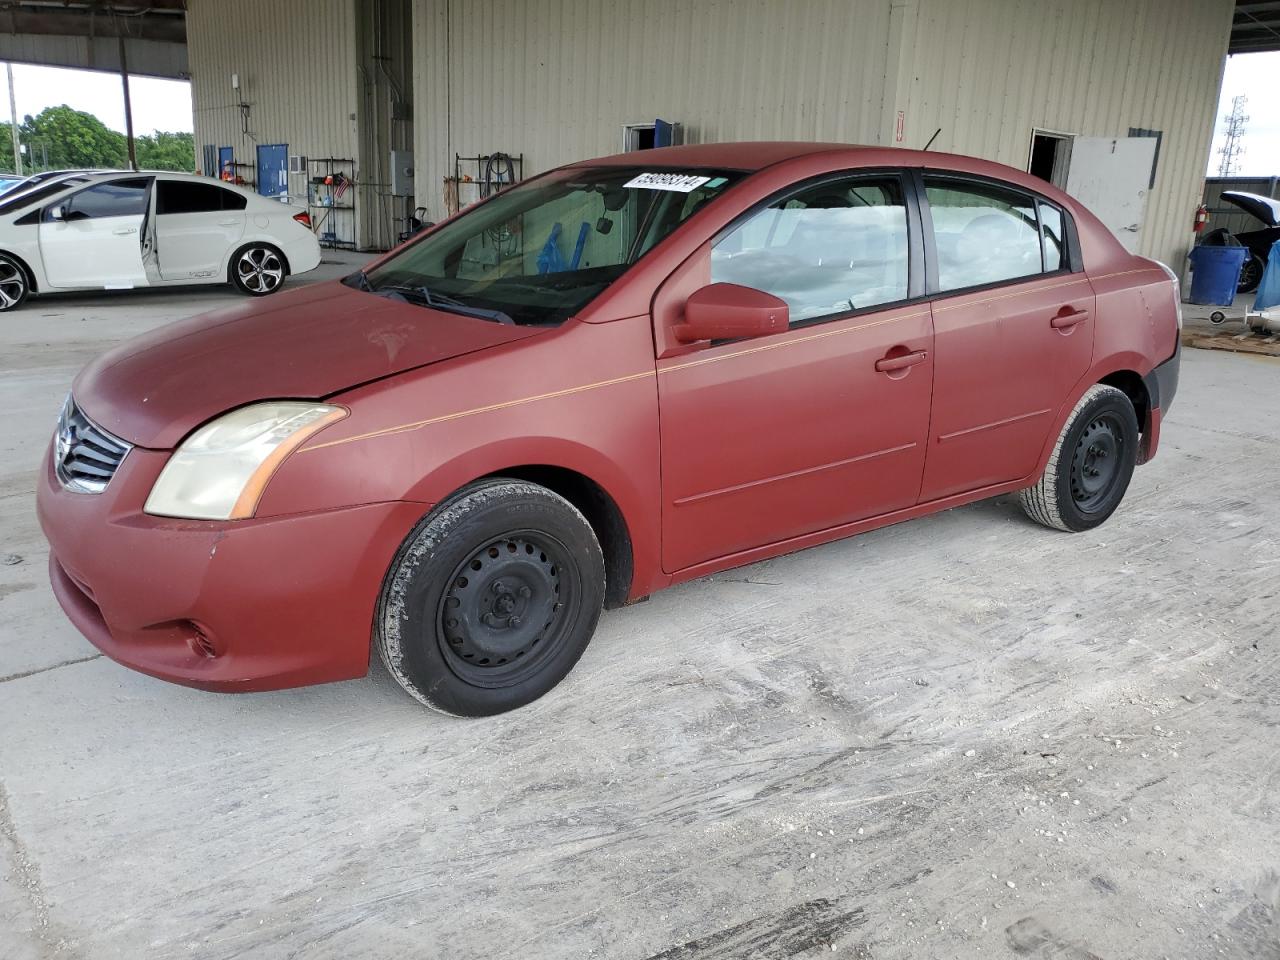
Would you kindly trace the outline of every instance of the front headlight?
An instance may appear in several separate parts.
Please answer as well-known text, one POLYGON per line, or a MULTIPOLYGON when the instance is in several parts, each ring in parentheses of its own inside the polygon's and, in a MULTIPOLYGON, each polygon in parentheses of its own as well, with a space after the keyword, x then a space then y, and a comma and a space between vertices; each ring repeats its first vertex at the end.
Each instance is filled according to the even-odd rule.
POLYGON ((315 432, 347 415, 345 408, 302 401, 275 401, 254 404, 232 411, 197 429, 173 454, 159 476, 143 509, 152 515, 211 520, 243 519, 253 516, 262 493, 270 477, 287 456, 315 432))

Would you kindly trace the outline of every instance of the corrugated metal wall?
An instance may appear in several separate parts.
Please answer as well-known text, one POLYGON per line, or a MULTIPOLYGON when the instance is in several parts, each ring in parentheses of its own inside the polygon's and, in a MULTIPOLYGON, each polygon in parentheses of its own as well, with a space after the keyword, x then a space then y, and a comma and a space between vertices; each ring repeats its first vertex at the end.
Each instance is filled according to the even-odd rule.
MULTIPOLYGON (((197 162, 202 163, 201 146, 233 146, 237 161, 255 164, 257 144, 288 144, 289 153, 317 157, 357 158, 359 147, 357 129, 358 89, 355 0, 190 0, 187 14, 197 162), (232 74, 239 74, 240 91, 232 90, 232 74), (247 120, 238 104, 249 104, 247 120)), ((306 204, 305 177, 290 177, 290 195, 295 203, 306 204)))
POLYGON ((1164 131, 1155 182, 1149 197, 1142 252, 1179 265, 1189 245, 1192 219, 1200 199, 1233 9, 1233 0, 917 0, 913 12, 917 20, 910 81, 898 94, 898 106, 906 115, 905 145, 919 148, 941 126, 935 149, 982 156, 1026 169, 1032 128, 1089 136, 1126 136, 1131 127, 1164 131))
POLYGON ((640 0, 624 5, 585 0, 414 0, 416 139, 420 201, 441 215, 441 178, 452 172, 454 153, 524 152, 527 175, 564 162, 620 150, 621 124, 663 118, 684 123, 686 142, 784 138, 894 144, 897 111, 905 113, 903 146, 920 147, 941 126, 934 148, 984 156, 1025 169, 1033 127, 1083 135, 1126 136, 1132 126, 1164 132, 1156 183, 1149 200, 1143 251, 1178 263, 1185 249, 1208 154, 1233 0, 640 0))
POLYGON ((620 151, 623 124, 664 119, 683 122, 686 142, 782 138, 866 141, 873 139, 883 110, 890 3, 841 0, 635 0, 627 4, 580 0, 414 0, 416 133, 419 200, 440 215, 442 177, 453 172, 453 154, 475 155, 498 151, 524 155, 526 175, 572 160, 620 151))

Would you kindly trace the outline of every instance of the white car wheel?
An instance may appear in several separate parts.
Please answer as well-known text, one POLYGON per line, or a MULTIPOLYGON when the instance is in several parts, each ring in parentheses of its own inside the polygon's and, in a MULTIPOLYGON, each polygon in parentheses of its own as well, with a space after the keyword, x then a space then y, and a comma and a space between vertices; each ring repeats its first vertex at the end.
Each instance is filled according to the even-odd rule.
POLYGON ((14 309, 21 305, 28 295, 29 286, 25 270, 22 266, 10 257, 0 254, 0 311, 6 311, 14 309))
POLYGON ((287 270, 282 256, 275 248, 262 244, 255 244, 242 249, 237 253, 231 269, 233 281, 238 288, 251 296, 264 296, 275 292, 283 285, 287 270))

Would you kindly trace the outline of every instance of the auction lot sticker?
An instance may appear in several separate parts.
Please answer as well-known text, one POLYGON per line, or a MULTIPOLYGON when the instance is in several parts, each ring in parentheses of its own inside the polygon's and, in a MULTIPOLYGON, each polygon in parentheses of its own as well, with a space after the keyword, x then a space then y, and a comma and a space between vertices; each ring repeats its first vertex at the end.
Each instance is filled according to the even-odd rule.
POLYGON ((648 172, 637 176, 625 184, 625 188, 632 188, 662 190, 687 193, 708 182, 709 177, 676 173, 648 172))

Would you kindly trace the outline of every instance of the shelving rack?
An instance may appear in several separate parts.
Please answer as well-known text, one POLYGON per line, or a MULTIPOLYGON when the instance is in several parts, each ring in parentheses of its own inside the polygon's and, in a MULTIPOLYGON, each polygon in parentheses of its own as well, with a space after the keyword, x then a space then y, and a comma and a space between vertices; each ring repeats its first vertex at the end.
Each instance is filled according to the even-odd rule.
POLYGON ((323 247, 356 250, 356 160, 347 158, 308 158, 308 175, 307 179, 308 209, 311 214, 313 229, 323 247), (333 179, 339 175, 347 181, 347 186, 339 197, 333 179))
POLYGON ((455 167, 453 176, 445 178, 446 193, 445 202, 447 212, 451 215, 461 208, 485 198, 492 192, 508 188, 523 179, 523 154, 510 154, 496 152, 492 154, 465 157, 455 153, 455 167))
POLYGON ((251 189, 256 189, 256 168, 254 164, 234 161, 224 165, 223 169, 231 173, 232 179, 228 182, 251 189), (247 171, 247 175, 243 171, 247 171))

